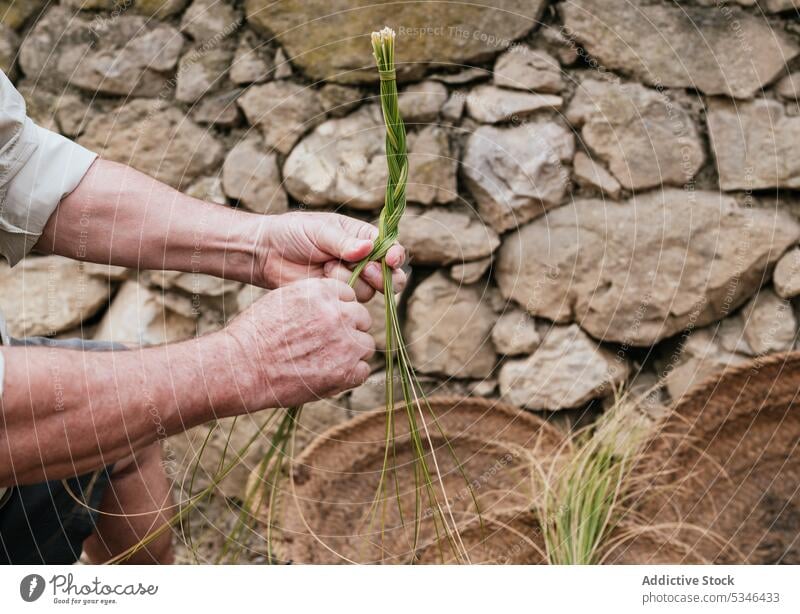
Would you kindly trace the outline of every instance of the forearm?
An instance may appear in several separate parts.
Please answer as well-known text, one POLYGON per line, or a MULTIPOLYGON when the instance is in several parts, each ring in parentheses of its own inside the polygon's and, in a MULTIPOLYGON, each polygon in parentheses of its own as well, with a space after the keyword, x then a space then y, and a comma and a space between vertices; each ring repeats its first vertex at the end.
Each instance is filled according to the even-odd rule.
POLYGON ((244 380, 247 372, 238 368, 236 343, 222 332, 183 343, 129 351, 87 352, 41 347, 11 347, 2 349, 5 365, 4 389, 0 403, 2 418, 0 425, 0 485, 31 483, 76 475, 114 462, 151 443, 216 417, 230 416, 258 408, 258 402, 240 391, 254 388, 244 380))
POLYGON ((248 283, 258 283, 255 250, 267 218, 192 198, 127 166, 103 160, 97 160, 75 190, 63 199, 49 220, 36 246, 38 252, 57 254, 75 259, 142 269, 172 270, 202 273, 248 283))

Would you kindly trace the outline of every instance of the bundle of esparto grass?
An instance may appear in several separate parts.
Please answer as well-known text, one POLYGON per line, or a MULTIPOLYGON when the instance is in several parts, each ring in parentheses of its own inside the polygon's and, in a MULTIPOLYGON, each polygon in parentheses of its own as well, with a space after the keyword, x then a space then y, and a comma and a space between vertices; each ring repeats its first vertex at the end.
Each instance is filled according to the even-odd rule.
MULTIPOLYGON (((395 441, 397 420, 405 420, 404 431, 409 438, 414 484, 413 510, 400 510, 401 517, 411 516, 413 520, 413 544, 410 551, 415 552, 422 521, 431 522, 437 543, 446 544, 449 559, 467 563, 469 558, 459 537, 458 527, 445 492, 445 485, 436 454, 438 448, 450 456, 463 479, 479 517, 476 501, 451 445, 438 425, 436 415, 427 400, 414 371, 403 338, 390 268, 385 261, 385 255, 397 239, 400 221, 405 210, 408 167, 405 127, 399 111, 395 66, 395 32, 388 28, 372 34, 371 41, 380 80, 380 100, 385 126, 385 142, 388 171, 384 205, 378 221, 379 234, 369 255, 354 267, 350 281, 353 286, 368 262, 380 261, 383 273, 385 302, 386 418, 384 436, 385 448, 375 496, 364 525, 371 528, 379 519, 381 512, 392 498, 401 507, 398 479, 390 480, 396 453, 395 441), (403 400, 396 402, 395 387, 398 381, 403 400)), ((280 561, 273 548, 281 488, 291 461, 294 436, 303 408, 293 407, 280 414, 273 411, 255 436, 273 429, 269 448, 258 467, 257 478, 247 490, 238 520, 220 556, 220 561, 236 561, 240 555, 242 538, 250 530, 262 507, 267 509, 266 536, 268 561, 280 561)), ((229 473, 235 460, 226 465, 224 456, 219 468, 217 483, 229 473)), ((183 509, 180 518, 186 538, 191 542, 191 527, 183 509)), ((189 498, 192 502, 209 494, 211 490, 207 488, 189 498)))

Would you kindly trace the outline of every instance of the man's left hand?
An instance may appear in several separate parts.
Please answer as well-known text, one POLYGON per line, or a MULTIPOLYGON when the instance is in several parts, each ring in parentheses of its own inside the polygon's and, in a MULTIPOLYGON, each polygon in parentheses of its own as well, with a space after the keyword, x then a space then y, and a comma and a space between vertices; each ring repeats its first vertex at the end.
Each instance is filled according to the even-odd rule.
MULTIPOLYGON (((295 212, 270 217, 264 233, 263 247, 256 263, 262 285, 269 288, 276 288, 302 279, 325 277, 349 282, 352 266, 368 255, 379 230, 371 224, 339 214, 295 212)), ((363 302, 369 300, 377 290, 383 292, 383 279, 380 262, 371 262, 366 266, 354 288, 358 300, 363 302)), ((392 278, 393 288, 397 293, 405 287, 406 274, 401 268, 405 259, 405 250, 397 243, 390 248, 386 256, 386 263, 393 269, 392 278)))

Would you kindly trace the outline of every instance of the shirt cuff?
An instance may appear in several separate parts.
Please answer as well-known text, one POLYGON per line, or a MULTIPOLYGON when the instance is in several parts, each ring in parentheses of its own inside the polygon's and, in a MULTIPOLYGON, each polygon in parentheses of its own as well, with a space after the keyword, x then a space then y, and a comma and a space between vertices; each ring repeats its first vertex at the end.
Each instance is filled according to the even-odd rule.
POLYGON ((48 220, 61 200, 76 188, 98 155, 58 134, 40 127, 27 118, 25 129, 37 145, 36 150, 6 186, 0 217, 0 252, 12 266, 21 260, 33 247, 38 240, 48 220))

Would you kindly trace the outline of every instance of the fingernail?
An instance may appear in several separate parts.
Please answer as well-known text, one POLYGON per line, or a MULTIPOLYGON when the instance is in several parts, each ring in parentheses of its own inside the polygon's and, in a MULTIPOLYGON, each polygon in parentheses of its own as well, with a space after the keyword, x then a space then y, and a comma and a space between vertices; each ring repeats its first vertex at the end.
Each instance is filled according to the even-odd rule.
POLYGON ((380 275, 380 271, 378 265, 375 263, 369 263, 365 268, 365 272, 368 277, 372 279, 377 279, 380 275))
POLYGON ((335 262, 333 261, 329 261, 324 264, 323 270, 325 275, 328 275, 332 270, 335 264, 335 262))

